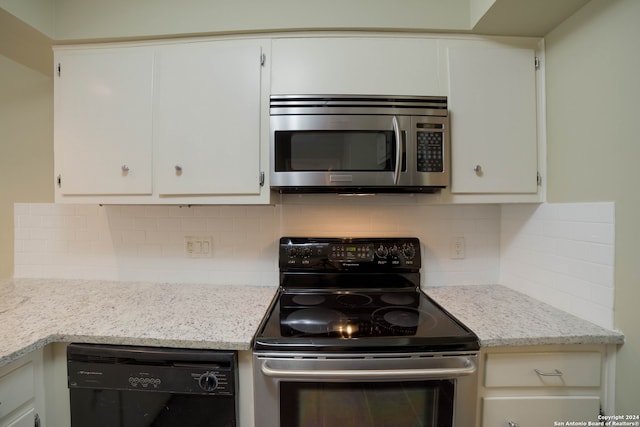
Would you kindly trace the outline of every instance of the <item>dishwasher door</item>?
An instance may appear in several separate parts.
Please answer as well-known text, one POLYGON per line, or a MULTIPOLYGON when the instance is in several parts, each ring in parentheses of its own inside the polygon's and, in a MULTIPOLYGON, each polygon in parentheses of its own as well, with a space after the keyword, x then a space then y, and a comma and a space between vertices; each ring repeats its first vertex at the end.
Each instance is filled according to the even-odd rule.
POLYGON ((68 365, 68 382, 70 393, 72 427, 147 427, 180 426, 235 427, 237 423, 237 394, 235 388, 237 381, 237 357, 235 352, 224 351, 80 344, 70 344, 67 349, 68 365))

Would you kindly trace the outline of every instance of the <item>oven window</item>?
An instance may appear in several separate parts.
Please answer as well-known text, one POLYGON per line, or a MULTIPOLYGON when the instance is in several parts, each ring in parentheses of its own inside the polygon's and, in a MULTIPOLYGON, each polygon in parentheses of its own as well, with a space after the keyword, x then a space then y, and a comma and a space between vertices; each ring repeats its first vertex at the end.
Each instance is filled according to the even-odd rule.
POLYGON ((315 383, 301 382, 281 382, 281 407, 280 414, 282 427, 342 427, 347 426, 378 427, 452 427, 453 417, 454 382, 449 380, 438 380, 421 382, 345 383, 319 382, 315 383))
MULTIPOLYGON (((393 131, 276 131, 275 136, 275 168, 277 172, 304 171, 395 171, 395 140, 393 131)), ((405 170, 404 164, 406 160, 403 154, 403 166, 401 170, 405 170)))

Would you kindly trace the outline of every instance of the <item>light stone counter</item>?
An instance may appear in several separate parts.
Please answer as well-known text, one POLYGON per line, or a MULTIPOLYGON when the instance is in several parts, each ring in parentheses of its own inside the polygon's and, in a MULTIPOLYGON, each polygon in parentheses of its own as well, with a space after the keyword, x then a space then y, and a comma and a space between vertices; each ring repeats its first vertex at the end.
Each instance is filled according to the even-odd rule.
MULTIPOLYGON (((52 342, 80 342, 237 350, 249 350, 255 333, 275 293, 275 287, 195 285, 191 284, 162 284, 75 280, 15 279, 0 283, 0 367, 52 342)), ((482 347, 566 344, 622 344, 625 337, 619 332, 607 330, 503 286, 474 285, 426 288, 425 292, 464 323, 478 335, 482 347)))
POLYGON ((236 350, 249 350, 256 330, 275 292, 276 287, 193 285, 195 284, 159 284, 77 280, 16 279, 0 283, 0 367, 52 342, 80 342, 236 350))
POLYGON ((436 288, 425 288, 424 291, 448 311, 476 333, 480 340, 481 347, 549 345, 564 344, 623 344, 624 334, 603 328, 523 294, 500 285, 472 285, 470 286, 452 286, 436 288))

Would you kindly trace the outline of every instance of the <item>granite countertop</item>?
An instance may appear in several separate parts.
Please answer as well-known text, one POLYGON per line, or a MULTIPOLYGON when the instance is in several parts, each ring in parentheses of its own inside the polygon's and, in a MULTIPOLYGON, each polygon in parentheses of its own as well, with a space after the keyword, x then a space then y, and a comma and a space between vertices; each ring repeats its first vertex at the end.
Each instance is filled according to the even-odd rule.
POLYGON ((550 345, 561 344, 624 344, 624 335, 620 332, 606 329, 528 296, 500 285, 473 285, 469 286, 452 286, 423 289, 427 294, 477 334, 481 347, 550 345))
MULTIPOLYGON (((198 285, 194 284, 159 284, 80 280, 38 279, 14 279, 0 283, 0 367, 52 342, 80 342, 236 350, 250 350, 253 337, 276 291, 276 287, 198 285)), ((625 338, 621 333, 602 328, 515 291, 499 285, 472 285, 426 288, 425 292, 478 335, 482 347, 564 344, 622 344, 625 338)))
POLYGON ((0 283, 0 367, 52 342, 80 342, 236 350, 250 350, 253 336, 275 293, 276 287, 195 285, 191 284, 160 284, 78 280, 34 279, 15 279, 0 283))

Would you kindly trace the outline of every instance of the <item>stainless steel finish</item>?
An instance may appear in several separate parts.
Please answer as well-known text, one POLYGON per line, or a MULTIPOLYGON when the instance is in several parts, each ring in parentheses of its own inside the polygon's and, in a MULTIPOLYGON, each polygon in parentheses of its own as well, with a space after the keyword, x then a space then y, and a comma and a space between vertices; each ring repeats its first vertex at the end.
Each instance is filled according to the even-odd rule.
POLYGON ((122 172, 126 174, 127 173, 130 171, 130 168, 125 164, 121 166, 121 168, 122 172))
POLYGON ((280 427, 280 382, 375 382, 424 381, 445 379, 455 381, 455 394, 454 423, 455 427, 471 427, 475 426, 476 391, 478 378, 476 353, 409 353, 397 354, 363 353, 351 354, 279 352, 256 352, 253 357, 255 408, 255 413, 260 415, 256 420, 256 427, 280 427))
POLYGON ((336 182, 345 183, 349 182, 349 183, 353 181, 353 175, 349 174, 331 174, 329 178, 331 183, 332 182, 336 182))
MULTIPOLYGON (((337 365, 332 369, 316 369, 312 368, 295 370, 284 368, 277 368, 279 361, 270 361, 274 366, 270 368, 268 359, 262 362, 261 371, 265 376, 281 378, 296 378, 312 380, 378 380, 391 379, 395 380, 406 379, 424 379, 450 377, 456 377, 473 374, 477 368, 473 360, 467 357, 453 357, 434 363, 423 363, 427 365, 435 365, 417 369, 407 369, 403 368, 393 369, 368 369, 361 367, 357 369, 339 369, 340 363, 327 362, 326 364, 337 365)), ((364 361, 358 366, 365 366, 372 363, 364 361)))
POLYGON ((511 421, 508 421, 508 427, 518 427, 518 424, 513 421, 509 420, 511 421))
POLYGON ((481 165, 475 165, 473 170, 477 173, 479 173, 483 170, 482 169, 481 165))
POLYGON ((395 155, 396 157, 396 161, 394 175, 394 185, 398 185, 401 170, 402 162, 402 154, 404 149, 403 144, 402 134, 399 127, 398 120, 397 116, 393 116, 392 123, 395 136, 395 141, 396 151, 395 155))
POLYGON ((334 191, 348 193, 348 188, 362 189, 366 187, 388 191, 415 191, 422 192, 447 187, 450 183, 450 156, 449 123, 446 97, 413 98, 407 97, 372 97, 342 96, 331 97, 274 95, 271 99, 270 134, 270 186, 282 190, 291 189, 320 188, 324 191, 334 191), (302 171, 276 171, 276 133, 281 131, 319 131, 394 131, 396 140, 396 162, 394 170, 380 171, 302 171), (418 132, 442 133, 444 171, 440 172, 417 172, 418 159, 417 146, 418 132), (402 170, 402 151, 405 155, 406 170, 402 170), (403 135, 407 138, 404 147, 397 143, 403 140, 403 135))
POLYGON ((175 165, 175 173, 177 176, 181 176, 183 171, 183 170, 182 166, 178 165, 175 165))
POLYGON ((543 376, 562 376, 563 374, 562 372, 557 369, 556 369, 552 372, 545 372, 535 368, 534 370, 538 375, 543 376))
POLYGON ((448 116, 447 97, 369 96, 347 95, 271 95, 270 110, 271 115, 323 114, 353 114, 357 115, 368 114, 404 115, 448 116))

